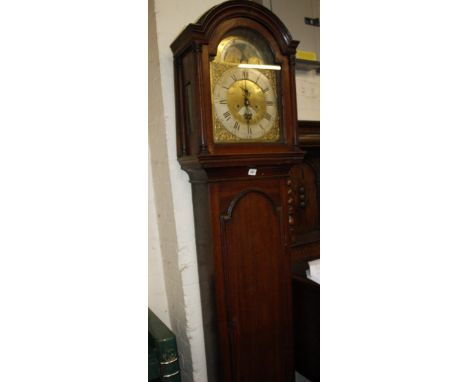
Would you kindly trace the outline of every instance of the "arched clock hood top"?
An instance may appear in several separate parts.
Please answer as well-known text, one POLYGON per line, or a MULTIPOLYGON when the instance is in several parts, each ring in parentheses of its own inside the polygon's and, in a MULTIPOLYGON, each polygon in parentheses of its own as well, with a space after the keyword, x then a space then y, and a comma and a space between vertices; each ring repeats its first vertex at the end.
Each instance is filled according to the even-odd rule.
POLYGON ((188 48, 194 43, 203 44, 207 44, 213 33, 221 23, 228 21, 230 19, 238 18, 251 19, 259 23, 271 33, 279 44, 280 49, 284 55, 288 56, 295 54, 297 45, 300 43, 293 39, 290 33, 282 21, 273 13, 265 7, 252 1, 242 0, 231 0, 214 6, 202 15, 195 24, 189 24, 176 39, 171 45, 171 49, 176 56, 188 48), (186 43, 191 39, 187 39, 187 35, 192 35, 191 44, 186 43))

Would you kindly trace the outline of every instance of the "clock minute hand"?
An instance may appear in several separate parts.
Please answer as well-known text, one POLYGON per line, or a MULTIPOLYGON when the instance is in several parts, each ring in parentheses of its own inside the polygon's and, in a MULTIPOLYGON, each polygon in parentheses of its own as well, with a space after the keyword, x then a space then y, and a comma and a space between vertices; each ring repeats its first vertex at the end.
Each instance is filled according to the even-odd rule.
POLYGON ((240 86, 244 93, 244 97, 249 97, 250 95, 250 93, 247 88, 246 84, 246 80, 244 80, 244 87, 240 86))
POLYGON ((247 97, 244 97, 244 102, 245 110, 244 115, 243 115, 249 125, 250 120, 252 117, 252 113, 250 110, 250 103, 247 97))

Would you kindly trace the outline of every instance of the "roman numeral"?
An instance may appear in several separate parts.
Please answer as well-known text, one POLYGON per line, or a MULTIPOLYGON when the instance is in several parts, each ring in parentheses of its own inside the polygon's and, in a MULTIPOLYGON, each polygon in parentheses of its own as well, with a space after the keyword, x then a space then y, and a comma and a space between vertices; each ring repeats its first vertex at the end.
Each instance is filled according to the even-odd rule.
POLYGON ((251 125, 247 125, 247 129, 248 135, 251 135, 252 134, 252 130, 250 126, 251 125))
POLYGON ((267 111, 265 114, 265 120, 266 118, 269 122, 270 121, 272 117, 267 111))
POLYGON ((226 120, 229 120, 231 117, 231 113, 228 111, 223 114, 226 120))
POLYGON ((236 121, 234 125, 234 129, 239 130, 240 128, 240 124, 236 121))
POLYGON ((247 71, 243 71, 243 77, 244 79, 248 79, 248 76, 249 72, 247 71))
POLYGON ((218 102, 221 104, 227 104, 227 100, 223 99, 218 102))
POLYGON ((233 80, 233 81, 237 81, 237 78, 235 74, 232 74, 231 77, 233 80))
POLYGON ((266 101, 266 105, 269 106, 273 106, 273 101, 266 101))
POLYGON ((267 92, 271 89, 269 87, 266 88, 261 90, 265 93, 267 92))
POLYGON ((264 129, 264 128, 260 123, 259 126, 263 131, 264 129))

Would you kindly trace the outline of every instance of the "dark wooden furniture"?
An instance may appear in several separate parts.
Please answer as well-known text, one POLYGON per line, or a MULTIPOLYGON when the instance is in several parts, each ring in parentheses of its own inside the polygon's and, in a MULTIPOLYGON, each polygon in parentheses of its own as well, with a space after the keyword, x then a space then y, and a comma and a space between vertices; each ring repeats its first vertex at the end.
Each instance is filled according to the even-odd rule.
POLYGON ((188 25, 171 45, 174 57, 177 127, 177 151, 179 163, 189 175, 192 186, 198 262, 208 375, 210 382, 294 381, 290 255, 292 212, 288 210, 291 190, 288 183, 290 167, 302 163, 304 152, 298 147, 295 78, 295 53, 298 42, 293 40, 283 23, 268 9, 254 2, 237 0, 223 3, 210 9, 194 24, 188 25), (245 29, 265 40, 277 65, 281 68, 278 74, 278 92, 281 118, 279 122, 281 132, 279 141, 266 143, 256 142, 215 143, 210 77, 210 61, 216 56, 218 43, 234 29, 245 29))
POLYGON ((305 270, 308 266, 307 262, 303 261, 297 261, 293 266, 293 299, 294 333, 295 369, 301 374, 313 382, 320 382, 320 285, 308 279, 305 274, 305 270))
POLYGON ((320 123, 313 121, 299 121, 298 126, 299 143, 302 149, 307 152, 303 162, 291 168, 290 173, 289 187, 291 191, 289 200, 290 204, 290 232, 291 240, 290 249, 293 273, 293 314, 294 336, 295 369, 313 382, 320 382, 320 286, 307 278, 305 271, 308 267, 308 261, 320 258, 320 173, 319 168, 320 152, 320 123))
POLYGON ((290 171, 290 178, 288 182, 290 195, 288 202, 289 204, 290 223, 289 228, 291 239, 290 249, 292 261, 309 260, 320 258, 320 146, 320 122, 316 121, 298 121, 298 133, 300 146, 306 153, 303 162, 292 167, 290 171))

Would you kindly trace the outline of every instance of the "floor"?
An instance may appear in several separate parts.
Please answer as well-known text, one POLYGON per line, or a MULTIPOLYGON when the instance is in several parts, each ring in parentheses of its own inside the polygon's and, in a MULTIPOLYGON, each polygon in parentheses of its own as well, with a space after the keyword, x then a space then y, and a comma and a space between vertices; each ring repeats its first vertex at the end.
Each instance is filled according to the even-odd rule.
POLYGON ((295 375, 295 382, 309 382, 311 381, 300 374, 296 372, 295 375))

